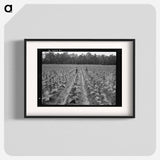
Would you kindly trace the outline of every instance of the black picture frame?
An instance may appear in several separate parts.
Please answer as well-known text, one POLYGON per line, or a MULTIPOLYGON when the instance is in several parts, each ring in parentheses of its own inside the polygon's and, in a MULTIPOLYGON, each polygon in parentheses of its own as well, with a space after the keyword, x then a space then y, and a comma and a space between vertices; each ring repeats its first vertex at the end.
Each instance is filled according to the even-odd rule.
MULTIPOLYGON (((135 118, 135 39, 24 39, 24 117, 27 118, 135 118), (131 116, 30 116, 26 114, 26 89, 27 85, 26 80, 27 76, 26 72, 27 73, 26 61, 27 61, 26 57, 27 52, 27 48, 26 43, 30 41, 103 41, 129 41, 133 42, 133 111, 131 116)), ((119 74, 120 79, 122 78, 121 71, 119 74)), ((119 88, 120 93, 121 92, 121 88, 119 88)), ((121 50, 120 48, 119 51, 121 50)), ((119 65, 121 65, 120 63, 119 65)), ((122 86, 121 84, 120 86, 122 86)), ((122 94, 121 95, 122 97, 122 94)))

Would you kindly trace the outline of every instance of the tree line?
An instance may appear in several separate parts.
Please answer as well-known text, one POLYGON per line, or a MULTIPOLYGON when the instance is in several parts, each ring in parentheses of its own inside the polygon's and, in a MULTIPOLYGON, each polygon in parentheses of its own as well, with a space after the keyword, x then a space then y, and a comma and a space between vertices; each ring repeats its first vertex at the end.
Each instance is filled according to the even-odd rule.
POLYGON ((42 55, 42 63, 45 64, 92 64, 109 65, 116 65, 116 56, 114 55, 108 55, 110 56, 105 55, 101 55, 91 54, 89 51, 87 54, 83 54, 79 55, 72 53, 74 54, 69 54, 66 52, 60 53, 62 54, 58 53, 51 52, 49 53, 44 54, 46 55, 42 55))

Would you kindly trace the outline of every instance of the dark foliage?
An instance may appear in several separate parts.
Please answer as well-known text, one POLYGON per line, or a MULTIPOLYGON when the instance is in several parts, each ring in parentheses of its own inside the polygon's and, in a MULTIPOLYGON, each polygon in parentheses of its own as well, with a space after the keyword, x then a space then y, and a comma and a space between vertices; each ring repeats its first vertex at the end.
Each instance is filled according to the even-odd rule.
POLYGON ((46 56, 42 56, 42 63, 45 64, 93 64, 110 65, 115 65, 116 63, 116 56, 114 55, 106 56, 108 55, 98 55, 89 53, 89 52, 86 54, 77 55, 73 53, 74 54, 69 54, 66 52, 60 53, 62 54, 56 53, 56 54, 53 52, 49 52, 44 55, 46 56))

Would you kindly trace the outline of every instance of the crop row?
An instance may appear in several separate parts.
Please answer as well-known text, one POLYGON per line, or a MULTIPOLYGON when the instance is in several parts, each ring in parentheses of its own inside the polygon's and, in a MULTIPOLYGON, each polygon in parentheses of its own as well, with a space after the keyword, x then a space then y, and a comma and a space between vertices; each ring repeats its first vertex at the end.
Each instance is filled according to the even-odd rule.
POLYGON ((92 103, 94 105, 116 105, 116 75, 115 71, 105 72, 107 71, 101 71, 94 69, 96 70, 90 70, 83 72, 85 79, 85 83, 87 90, 88 98, 91 104, 92 103))
POLYGON ((75 70, 69 68, 65 68, 57 69, 55 70, 54 68, 48 71, 43 71, 42 74, 42 103, 45 103, 49 101, 52 101, 52 103, 56 103, 57 98, 61 92, 65 87, 66 89, 67 84, 72 80, 75 75, 75 70))
POLYGON ((43 104, 47 104, 54 105, 52 104, 77 105, 116 105, 116 73, 115 66, 108 66, 86 65, 76 65, 78 66, 70 65, 45 65, 47 66, 43 67, 42 74, 42 102, 43 104))

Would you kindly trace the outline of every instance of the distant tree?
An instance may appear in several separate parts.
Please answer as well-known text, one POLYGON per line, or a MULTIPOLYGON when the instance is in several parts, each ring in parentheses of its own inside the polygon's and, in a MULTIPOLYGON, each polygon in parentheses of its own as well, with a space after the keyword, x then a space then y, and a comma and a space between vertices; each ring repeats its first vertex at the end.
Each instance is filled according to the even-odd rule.
POLYGON ((79 55, 72 53, 73 54, 68 54, 68 52, 64 52, 60 54, 61 53, 55 53, 52 51, 48 51, 45 55, 45 57, 43 54, 42 59, 42 63, 45 64, 93 64, 110 65, 115 65, 116 63, 116 56, 114 55, 106 56, 108 55, 101 55, 91 54, 89 51, 87 54, 83 54, 79 55))

